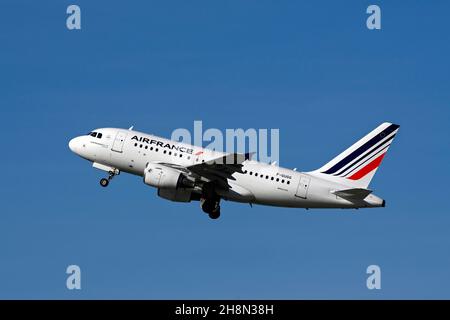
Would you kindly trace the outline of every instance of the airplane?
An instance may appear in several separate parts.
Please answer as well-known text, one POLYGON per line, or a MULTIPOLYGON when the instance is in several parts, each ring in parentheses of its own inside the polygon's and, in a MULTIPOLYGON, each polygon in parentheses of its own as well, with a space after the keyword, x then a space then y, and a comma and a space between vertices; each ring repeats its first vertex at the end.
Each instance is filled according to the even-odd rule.
POLYGON ((123 172, 142 177, 144 184, 157 188, 158 197, 177 202, 199 201, 202 209, 212 220, 220 217, 220 199, 243 203, 296 208, 338 208, 349 209, 385 207, 385 200, 373 194, 368 187, 399 129, 398 125, 386 121, 320 168, 309 172, 302 172, 252 160, 250 153, 225 153, 175 141, 129 129, 111 128, 101 128, 71 139, 69 143, 70 150, 82 158, 91 162, 93 167, 107 172, 109 177, 100 179, 101 187, 107 187, 112 178, 123 172))

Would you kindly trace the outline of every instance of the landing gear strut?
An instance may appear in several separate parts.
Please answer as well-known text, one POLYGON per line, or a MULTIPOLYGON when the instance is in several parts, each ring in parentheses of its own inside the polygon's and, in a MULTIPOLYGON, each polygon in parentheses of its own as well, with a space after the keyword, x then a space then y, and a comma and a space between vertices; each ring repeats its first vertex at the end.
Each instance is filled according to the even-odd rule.
POLYGON ((113 170, 115 171, 109 171, 108 174, 109 174, 108 178, 102 178, 100 181, 100 185, 103 187, 107 187, 109 184, 110 180, 112 180, 112 178, 120 173, 120 171, 116 169, 113 170))
POLYGON ((217 194, 214 189, 214 185, 212 184, 204 184, 203 189, 202 196, 200 200, 201 206, 203 211, 208 214, 211 219, 218 219, 220 216, 220 198, 217 194))

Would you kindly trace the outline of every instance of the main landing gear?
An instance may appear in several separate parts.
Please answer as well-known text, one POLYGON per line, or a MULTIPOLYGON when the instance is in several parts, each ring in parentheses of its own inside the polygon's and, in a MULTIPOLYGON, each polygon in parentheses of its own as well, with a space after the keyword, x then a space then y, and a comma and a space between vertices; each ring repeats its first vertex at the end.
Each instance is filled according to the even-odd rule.
POLYGON ((217 194, 214 189, 214 185, 212 184, 204 184, 203 189, 202 196, 200 200, 202 210, 206 213, 208 214, 211 219, 218 219, 220 216, 220 198, 217 194))
POLYGON ((203 198, 199 201, 201 201, 201 206, 203 211, 208 214, 211 219, 218 219, 220 216, 220 208, 219 201, 215 201, 207 199, 203 199, 203 198))
POLYGON ((118 169, 114 169, 114 171, 109 171, 108 174, 109 174, 108 178, 102 178, 100 181, 100 185, 103 187, 107 187, 109 185, 110 179, 111 181, 113 177, 121 173, 120 172, 118 169))

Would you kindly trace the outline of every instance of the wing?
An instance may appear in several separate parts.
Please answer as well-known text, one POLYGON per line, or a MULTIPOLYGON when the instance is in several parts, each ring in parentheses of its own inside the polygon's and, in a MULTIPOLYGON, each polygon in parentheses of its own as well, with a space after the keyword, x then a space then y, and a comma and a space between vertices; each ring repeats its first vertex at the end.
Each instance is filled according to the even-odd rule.
POLYGON ((209 181, 215 181, 220 187, 227 189, 231 186, 227 183, 227 179, 236 180, 232 175, 237 172, 239 173, 243 173, 242 168, 242 163, 251 158, 252 153, 247 153, 243 154, 237 153, 231 153, 224 156, 201 163, 186 167, 186 169, 198 176, 203 178, 209 181))
POLYGON ((237 172, 242 173, 242 163, 251 158, 253 153, 247 153, 243 154, 239 153, 231 153, 224 156, 186 167, 170 163, 158 162, 160 164, 180 171, 189 176, 193 177, 197 180, 209 182, 210 181, 214 181, 219 186, 227 190, 231 188, 226 179, 235 180, 235 179, 232 175, 237 172))

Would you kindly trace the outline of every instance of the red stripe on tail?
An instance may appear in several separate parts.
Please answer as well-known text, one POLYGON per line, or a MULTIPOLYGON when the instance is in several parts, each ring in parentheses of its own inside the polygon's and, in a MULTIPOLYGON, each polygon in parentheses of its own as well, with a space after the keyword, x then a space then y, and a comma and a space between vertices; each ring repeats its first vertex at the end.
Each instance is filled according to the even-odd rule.
POLYGON ((361 169, 348 178, 349 179, 354 180, 358 180, 366 175, 370 172, 378 167, 382 161, 385 154, 385 153, 378 157, 361 169))

